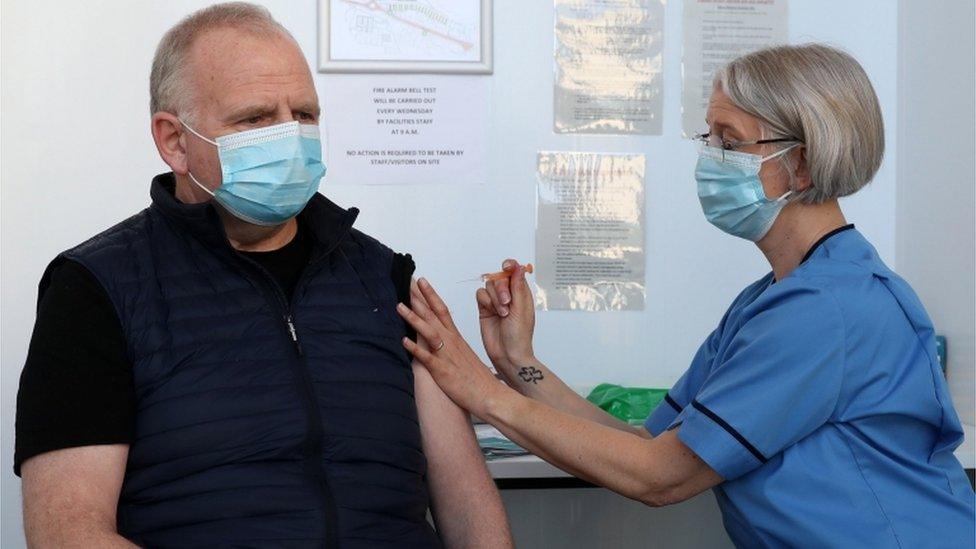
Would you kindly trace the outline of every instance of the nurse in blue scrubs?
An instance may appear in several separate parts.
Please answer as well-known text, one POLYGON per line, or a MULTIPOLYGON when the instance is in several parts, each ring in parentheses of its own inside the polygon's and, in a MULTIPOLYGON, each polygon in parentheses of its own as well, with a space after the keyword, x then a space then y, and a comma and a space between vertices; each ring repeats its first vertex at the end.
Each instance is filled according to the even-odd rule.
POLYGON ((964 436, 937 360, 932 323, 912 288, 882 262, 872 244, 844 217, 837 200, 858 191, 872 179, 882 160, 884 145, 883 122, 875 93, 860 64, 842 51, 819 45, 768 48, 737 59, 717 73, 694 177, 705 218, 725 233, 755 242, 772 270, 740 293, 692 359, 691 365, 639 431, 613 418, 572 392, 533 352, 534 306, 523 266, 509 259, 510 282, 492 283, 477 292, 483 339, 489 358, 508 383, 499 384, 460 335, 442 301, 423 278, 416 287, 412 310, 401 306, 400 313, 422 336, 421 343, 403 342, 452 399, 543 459, 577 476, 653 506, 677 503, 710 488, 715 492, 729 536, 740 547, 974 547, 974 492, 953 452, 964 436))

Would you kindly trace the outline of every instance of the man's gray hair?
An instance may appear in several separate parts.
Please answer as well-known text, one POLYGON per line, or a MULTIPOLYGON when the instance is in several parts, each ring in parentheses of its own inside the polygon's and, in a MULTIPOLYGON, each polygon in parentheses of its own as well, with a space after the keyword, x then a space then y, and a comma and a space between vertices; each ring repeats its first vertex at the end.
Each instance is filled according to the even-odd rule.
POLYGON ((730 99, 733 104, 759 119, 773 137, 791 137, 803 142, 812 185, 796 195, 795 200, 814 204, 849 195, 864 187, 877 172, 884 154, 884 126, 878 99, 865 71, 852 56, 835 48, 818 44, 766 48, 737 58, 716 73, 715 83, 730 99))
POLYGON ((273 18, 266 8, 244 2, 229 2, 214 5, 195 12, 187 16, 166 32, 159 44, 154 56, 150 78, 150 107, 152 115, 161 111, 174 113, 191 120, 194 116, 192 91, 187 72, 190 50, 195 40, 209 31, 222 28, 237 29, 263 36, 285 36, 293 40, 291 34, 273 18))

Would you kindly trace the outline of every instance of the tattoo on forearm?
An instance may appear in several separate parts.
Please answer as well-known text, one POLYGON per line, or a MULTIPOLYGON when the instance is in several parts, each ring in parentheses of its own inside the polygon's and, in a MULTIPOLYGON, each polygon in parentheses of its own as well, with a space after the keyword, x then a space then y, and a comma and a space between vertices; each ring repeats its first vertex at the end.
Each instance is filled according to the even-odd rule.
POLYGON ((520 369, 518 376, 525 382, 528 383, 538 384, 536 383, 539 381, 545 378, 542 371, 534 367, 524 367, 520 369))

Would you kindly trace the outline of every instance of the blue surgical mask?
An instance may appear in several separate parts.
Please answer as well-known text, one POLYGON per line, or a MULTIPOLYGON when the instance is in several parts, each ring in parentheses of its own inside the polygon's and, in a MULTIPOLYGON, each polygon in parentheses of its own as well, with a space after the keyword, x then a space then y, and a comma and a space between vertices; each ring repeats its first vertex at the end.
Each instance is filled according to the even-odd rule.
POLYGON ((756 242, 767 234, 792 192, 788 191, 777 199, 771 200, 766 197, 759 175, 760 168, 765 161, 781 156, 798 145, 794 145, 766 157, 707 146, 702 147, 696 169, 698 194, 703 211, 708 221, 726 233, 756 242))
POLYGON ((181 120, 184 126, 197 137, 217 147, 223 181, 215 191, 210 190, 189 173, 191 180, 213 197, 222 206, 236 217, 249 223, 265 226, 278 225, 296 216, 316 193, 326 168, 321 159, 321 146, 318 126, 300 124, 294 121, 221 136, 211 140, 203 136, 181 120))

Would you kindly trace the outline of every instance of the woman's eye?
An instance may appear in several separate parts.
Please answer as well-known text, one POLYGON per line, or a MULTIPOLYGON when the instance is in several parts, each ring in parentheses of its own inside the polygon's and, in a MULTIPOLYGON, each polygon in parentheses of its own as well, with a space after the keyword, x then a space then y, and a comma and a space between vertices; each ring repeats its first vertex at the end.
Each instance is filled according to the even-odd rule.
POLYGON ((299 114, 299 118, 303 120, 314 120, 314 116, 310 113, 306 112, 300 112, 299 114))

